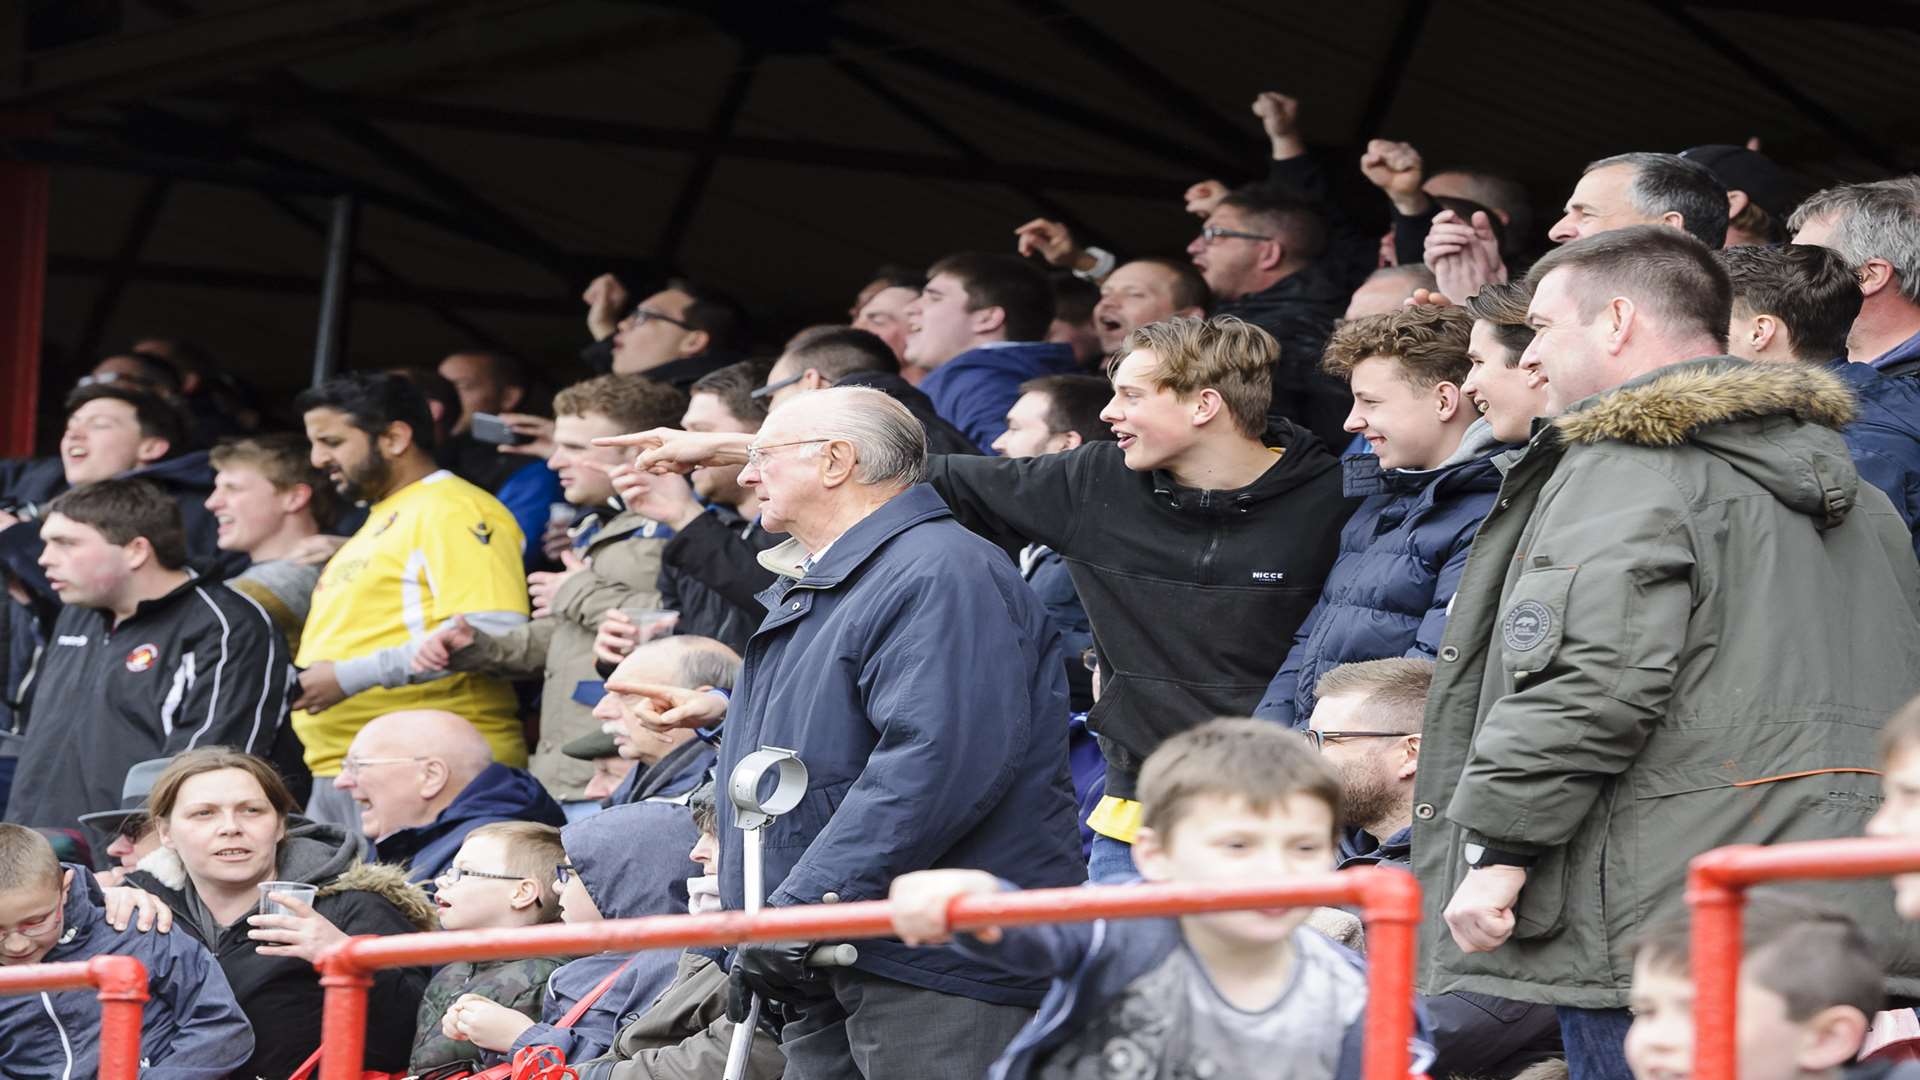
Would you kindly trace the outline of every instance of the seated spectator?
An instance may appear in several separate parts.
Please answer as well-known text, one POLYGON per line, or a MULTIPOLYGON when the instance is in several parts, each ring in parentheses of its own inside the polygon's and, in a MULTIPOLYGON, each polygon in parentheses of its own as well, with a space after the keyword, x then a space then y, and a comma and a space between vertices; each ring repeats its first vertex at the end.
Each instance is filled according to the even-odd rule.
POLYGON ((1784 243, 1788 238, 1787 221, 1807 190, 1756 148, 1721 144, 1697 146, 1681 152, 1679 156, 1705 166, 1728 189, 1729 223, 1724 248, 1784 243))
POLYGON ((1004 428, 1004 415, 1019 395, 1018 385, 1037 376, 1072 372, 1076 365, 1070 347, 1046 341, 1055 303, 1044 272, 1019 257, 1005 254, 965 253, 948 256, 931 266, 922 296, 908 310, 909 326, 907 362, 928 372, 920 385, 940 415, 962 431, 976 446, 989 446, 1004 428))
POLYGON ((520 448, 476 438, 473 428, 475 414, 499 415, 522 407, 529 397, 529 382, 522 364, 510 356, 490 351, 472 351, 452 354, 440 362, 436 372, 454 388, 460 405, 446 438, 439 442, 436 459, 455 474, 496 496, 515 517, 527 542, 525 554, 529 568, 543 563, 540 541, 549 519, 550 506, 561 499, 561 487, 536 455, 512 452, 520 448))
MULTIPOLYGON (((549 977, 539 1022, 477 994, 462 995, 446 1012, 441 1029, 448 1039, 470 1042, 484 1064, 495 1064, 530 1046, 556 1046, 569 1062, 586 1061, 604 1054, 622 1027, 632 1022, 671 982, 675 969, 675 954, 655 949, 633 954, 605 952, 575 959, 561 966, 549 977), (556 1024, 581 998, 611 976, 617 978, 570 1029, 556 1024)), ((698 836, 683 807, 667 803, 644 803, 610 809, 566 826, 561 835, 566 860, 553 870, 561 919, 570 924, 687 912, 687 875, 696 868, 687 856, 698 836)))
POLYGON ((170 762, 170 758, 157 758, 136 763, 126 772, 119 809, 98 811, 81 815, 79 821, 107 840, 103 853, 114 863, 110 869, 95 874, 103 888, 122 885, 126 875, 137 868, 141 860, 161 847, 157 826, 145 808, 153 783, 170 762))
POLYGON ((1523 444, 1531 438, 1534 418, 1548 415, 1544 377, 1537 368, 1522 368, 1519 362, 1536 335, 1525 319, 1531 292, 1521 283, 1486 285, 1466 300, 1464 307, 1474 319, 1468 347, 1469 373, 1460 386, 1501 443, 1523 444))
POLYGON ((1390 314, 1400 310, 1420 290, 1437 291, 1438 285, 1431 270, 1419 263, 1384 267, 1373 272, 1353 295, 1342 318, 1349 322, 1363 317, 1390 314))
POLYGON ((1066 345, 1072 350, 1077 367, 1083 370, 1097 368, 1103 357, 1097 328, 1093 321, 1093 311, 1100 298, 1099 286, 1072 273, 1055 271, 1047 275, 1054 298, 1054 315, 1045 337, 1046 341, 1066 345))
POLYGON ((922 423, 933 453, 979 453, 971 436, 941 415, 929 395, 886 368, 886 351, 879 340, 867 332, 838 327, 825 327, 798 336, 767 374, 761 394, 770 409, 804 392, 835 386, 859 386, 879 390, 905 405, 922 423))
POLYGON ((1754 362, 1800 363, 1830 371, 1853 390, 1860 411, 1841 432, 1861 477, 1885 493, 1915 535, 1916 551, 1920 553, 1920 380, 1885 376, 1870 365, 1846 361, 1846 337, 1862 305, 1859 285, 1844 259, 1830 248, 1794 244, 1726 249, 1718 256, 1732 283, 1734 303, 1728 352, 1754 362))
POLYGON ((219 578, 244 569, 245 557, 217 549, 215 522, 203 505, 214 480, 204 451, 190 450, 186 416, 170 401, 136 386, 98 384, 78 387, 66 399, 67 420, 58 459, 38 459, 0 464, 0 507, 0 552, 0 565, 32 602, 49 614, 60 602, 37 562, 43 549, 38 520, 53 497, 72 488, 110 478, 141 479, 151 482, 178 506, 184 530, 184 556, 201 572, 219 578))
MULTIPOLYGON (((727 1017, 728 983, 724 949, 692 948, 681 953, 671 984, 640 1016, 625 1024, 605 1054, 588 1062, 572 1063, 579 1080, 663 1080, 667 1078, 702 1078, 722 1075, 736 1027, 727 1017)), ((690 794, 687 804, 700 837, 689 855, 717 896, 718 829, 714 785, 707 782, 690 794)), ((750 1080, 780 1080, 786 1063, 776 1039, 754 1038, 743 1075, 750 1080)), ((703 913, 697 898, 692 905, 693 914, 703 913)))
MULTIPOLYGON (((426 897, 395 868, 361 863, 358 838, 330 827, 292 817, 298 806, 270 764, 258 758, 215 746, 181 753, 155 781, 147 809, 159 825, 164 846, 129 877, 129 884, 158 897, 169 910, 158 929, 172 926, 214 953, 253 1029, 254 1051, 237 1076, 289 1076, 320 1044, 323 992, 313 963, 322 950, 353 935, 407 933, 434 929, 435 921, 426 897), (305 883, 319 888, 311 905, 285 893, 277 895, 291 914, 258 915, 261 882, 305 883)), ((369 995, 365 1069, 393 1071, 405 1068, 413 1036, 413 1020, 429 972, 423 967, 406 967, 376 972, 369 995)))
MULTIPOLYGON (((1319 681, 1307 735, 1340 778, 1346 828, 1341 837, 1339 868, 1379 864, 1412 869, 1413 782, 1418 766, 1423 715, 1435 664, 1429 659, 1391 658, 1332 667, 1319 681)), ((1466 990, 1419 998, 1432 1024, 1436 1057, 1430 1076, 1506 1080, 1536 1063, 1560 1057, 1562 1044, 1558 1019, 1553 1007, 1507 1000, 1466 990)))
POLYGON ((1866 363, 1888 375, 1902 375, 1920 371, 1920 270, 1915 253, 1920 247, 1920 176, 1908 175, 1873 183, 1841 185, 1815 193, 1795 210, 1789 224, 1794 243, 1825 246, 1838 252, 1858 279, 1864 302, 1847 338, 1847 358, 1854 363, 1866 363))
POLYGON ((659 600, 653 586, 659 572, 665 530, 637 510, 617 504, 608 472, 625 459, 619 450, 593 446, 594 438, 676 423, 685 409, 685 397, 669 386, 640 376, 603 375, 569 386, 555 396, 555 454, 544 464, 558 475, 567 500, 578 509, 571 547, 563 553, 563 570, 527 575, 533 618, 518 625, 490 632, 457 615, 422 641, 412 660, 413 671, 450 671, 510 678, 542 677, 539 734, 528 768, 573 813, 590 812, 599 802, 584 795, 592 767, 561 753, 562 745, 599 728, 591 713, 601 694, 591 644, 605 614, 620 607, 657 607, 659 600))
POLYGON ((1216 299, 1212 314, 1236 316, 1269 332, 1279 343, 1268 415, 1288 419, 1318 436, 1328 447, 1344 445, 1339 425, 1346 414, 1346 394, 1317 371, 1317 362, 1334 323, 1344 310, 1352 290, 1335 272, 1319 262, 1328 252, 1328 224, 1319 206, 1292 195, 1259 186, 1237 190, 1219 201, 1206 218, 1201 234, 1186 249, 1216 299))
MULTIPOLYGON (((1303 926, 1310 908, 1282 912, 1259 911, 995 928, 958 935, 954 943, 967 956, 1012 971, 1048 973, 1054 979, 1047 1000, 992 1066, 997 1079, 1093 1074, 1121 1039, 1138 1075, 1259 1076, 1283 1059, 1289 1078, 1358 1078, 1368 996, 1364 966, 1356 956, 1303 926)), ((1168 739, 1146 762, 1139 779, 1143 816, 1135 857, 1147 881, 1209 883, 1323 874, 1332 869, 1342 810, 1341 788, 1332 770, 1297 739, 1263 721, 1216 720, 1168 739)), ((989 874, 972 870, 939 870, 904 875, 892 883, 893 929, 905 942, 924 943, 949 939, 948 905, 959 896, 996 894, 1009 886, 989 874)), ((1433 1050, 1417 1032, 1410 1074, 1426 1073, 1433 1050)))
POLYGON ((612 733, 600 731, 581 736, 562 746, 562 752, 571 758, 589 763, 593 768, 593 774, 585 786, 584 797, 597 809, 606 804, 606 800, 622 787, 626 779, 635 769, 637 760, 621 755, 621 746, 612 733))
POLYGON ((306 816, 355 830, 359 814, 331 782, 358 728, 378 715, 424 707, 454 711, 488 734, 496 760, 513 767, 526 763, 526 752, 516 696, 507 681, 476 674, 412 671, 410 665, 424 638, 457 615, 479 630, 502 632, 526 622, 528 607, 520 528, 496 498, 436 466, 432 454, 433 421, 425 400, 411 383, 390 374, 344 376, 303 392, 297 400, 312 447, 312 460, 347 501, 369 503, 367 521, 328 561, 317 586, 296 662, 302 669, 294 722, 316 781, 306 816))
POLYGON ((1212 294, 1202 274, 1188 261, 1168 257, 1148 256, 1122 263, 1100 283, 1101 297, 1093 316, 1102 354, 1109 357, 1119 352, 1135 328, 1174 317, 1205 318, 1212 303, 1212 294))
POLYGON ((225 745, 270 756, 281 736, 288 692, 287 651, 267 613, 237 592, 203 582, 189 570, 178 505, 152 483, 132 478, 92 482, 61 495, 48 506, 41 530, 46 546, 39 560, 64 603, 33 685, 25 743, 7 809, 7 820, 26 825, 71 828, 82 814, 119 807, 124 779, 133 764, 200 746, 225 745))
POLYGON ((220 549, 245 554, 251 564, 225 583, 265 609, 296 655, 321 567, 294 557, 302 542, 332 526, 339 511, 334 488, 310 463, 310 448, 302 435, 288 433, 244 438, 215 447, 209 457, 215 471, 214 490, 204 505, 214 516, 220 549))
POLYGON ((616 741, 620 755, 640 764, 606 802, 611 806, 681 795, 697 786, 715 764, 714 748, 689 729, 658 730, 646 723, 647 697, 632 690, 633 686, 662 685, 694 690, 711 688, 731 692, 739 675, 740 656, 722 643, 706 638, 677 635, 642 644, 623 660, 608 679, 608 691, 594 712, 616 741))
MULTIPOLYGON (((1021 386, 1021 396, 1006 415, 1007 428, 991 449, 1006 458, 1025 458, 1071 450, 1088 442, 1114 439, 1113 430, 1100 417, 1113 392, 1105 379, 1093 376, 1055 375, 1028 381, 1021 386)), ((1044 544, 1030 544, 1021 549, 1018 559, 1023 576, 1041 599, 1061 636, 1072 712, 1084 713, 1093 706, 1091 674, 1082 656, 1093 644, 1091 627, 1064 558, 1044 544)))
MULTIPOLYGON (((672 279, 665 288, 644 298, 618 321, 610 335, 583 350, 580 357, 593 371, 629 375, 642 374, 686 392, 699 377, 738 360, 750 340, 745 314, 734 300, 711 288, 683 279, 672 279)), ((590 327, 601 307, 590 304, 590 327)), ((602 299, 614 299, 617 295, 609 291, 602 299)), ((622 288, 616 298, 626 298, 622 288)))
MULTIPOLYGON (((140 961, 148 975, 139 1042, 140 1075, 155 1080, 221 1080, 238 1071, 253 1051, 255 1037, 226 977, 203 945, 184 935, 144 933, 135 928, 109 925, 100 888, 86 868, 61 864, 45 836, 18 825, 0 824, 0 965, 84 963, 97 956, 130 956, 140 961)), ((0 996, 0 1074, 12 1080, 53 1080, 96 1076, 101 1060, 101 1008, 93 988, 85 988, 0 996)))
POLYGON ((849 314, 852 328, 866 330, 882 340, 900 362, 900 374, 916 385, 923 373, 905 361, 908 326, 908 310, 926 284, 924 274, 895 267, 882 269, 881 273, 862 293, 859 301, 849 314))
MULTIPOLYGON (((1777 889, 1756 891, 1747 898, 1743 914, 1736 1033, 1737 1075, 1743 1080, 1839 1080, 1844 1076, 1884 1075, 1884 1069, 1849 1070, 1885 993, 1875 946, 1848 916, 1777 889)), ((1691 929, 1687 918, 1675 916, 1648 927, 1634 944, 1630 999, 1633 1019, 1625 1040, 1625 1055, 1635 1080, 1690 1080, 1696 1052, 1691 929)), ((1910 1063, 1900 1073, 1912 1075, 1910 1063)))
POLYGON ((1312 612, 1303 621, 1254 715, 1301 728, 1313 711, 1314 687, 1326 672, 1341 664, 1384 657, 1436 655, 1448 612, 1479 524, 1495 500, 1502 477, 1491 456, 1505 448, 1472 410, 1459 386, 1466 376, 1471 317, 1459 308, 1420 306, 1355 320, 1337 328, 1326 350, 1325 369, 1349 381, 1354 404, 1346 429, 1366 439, 1370 451, 1343 458, 1343 492, 1362 501, 1342 531, 1339 554, 1312 612))
MULTIPOLYGON (((557 827, 533 822, 500 822, 480 826, 468 834, 447 869, 436 878, 434 898, 440 929, 450 930, 524 927, 554 922, 560 919, 559 899, 553 884, 556 867, 566 859, 557 827)), ((439 968, 423 992, 408 1070, 415 1073, 474 1058, 470 1046, 445 1036, 443 1018, 456 1000, 471 994, 532 1019, 539 1016, 549 977, 567 961, 554 957, 529 957, 500 960, 455 961, 439 968)))
POLYGON ((469 833, 487 823, 506 821, 538 822, 557 827, 565 822, 564 812, 528 772, 494 762, 486 737, 459 715, 437 709, 388 713, 369 722, 356 734, 333 784, 360 809, 361 827, 381 862, 404 868, 410 882, 430 882, 446 869, 469 833))

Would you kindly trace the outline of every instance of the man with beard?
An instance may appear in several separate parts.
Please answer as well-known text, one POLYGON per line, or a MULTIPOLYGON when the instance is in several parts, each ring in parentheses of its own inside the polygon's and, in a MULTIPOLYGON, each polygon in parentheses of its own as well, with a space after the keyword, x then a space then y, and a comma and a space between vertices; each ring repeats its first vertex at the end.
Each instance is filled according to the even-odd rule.
MULTIPOLYGON (((1414 791, 1425 703, 1435 664, 1421 658, 1390 658, 1342 665, 1329 670, 1316 684, 1317 701, 1306 734, 1340 777, 1347 830, 1341 839, 1340 868, 1381 863, 1410 870, 1414 791)), ((1536 1062, 1561 1055, 1557 1013, 1549 1006, 1511 1001, 1468 990, 1425 997, 1421 1001, 1432 1022, 1437 1057, 1429 1075, 1509 1078, 1536 1062)))
MULTIPOLYGON (((353 829, 359 817, 349 798, 332 786, 353 736, 370 720, 386 713, 425 708, 448 710, 465 718, 486 736, 499 763, 524 768, 527 755, 513 691, 506 681, 481 674, 410 670, 420 643, 441 625, 459 615, 477 629, 498 634, 527 621, 528 598, 521 566, 522 533, 509 511, 488 493, 436 466, 432 454, 433 426, 427 403, 408 380, 385 373, 339 377, 302 393, 296 401, 312 446, 311 461, 349 501, 367 504, 367 521, 330 560, 316 587, 296 663, 302 669, 293 722, 315 780, 307 816, 353 829)), ((394 763, 368 761, 362 765, 377 768, 394 763)))

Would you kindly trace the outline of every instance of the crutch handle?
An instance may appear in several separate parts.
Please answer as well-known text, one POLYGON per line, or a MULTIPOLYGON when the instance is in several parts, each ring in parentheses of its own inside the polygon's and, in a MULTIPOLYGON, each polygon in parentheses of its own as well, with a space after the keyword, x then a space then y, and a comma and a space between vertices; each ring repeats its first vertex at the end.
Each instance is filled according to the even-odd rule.
POLYGON ((859 957, 858 949, 850 943, 819 945, 809 952, 805 962, 808 967, 849 967, 856 963, 859 957))

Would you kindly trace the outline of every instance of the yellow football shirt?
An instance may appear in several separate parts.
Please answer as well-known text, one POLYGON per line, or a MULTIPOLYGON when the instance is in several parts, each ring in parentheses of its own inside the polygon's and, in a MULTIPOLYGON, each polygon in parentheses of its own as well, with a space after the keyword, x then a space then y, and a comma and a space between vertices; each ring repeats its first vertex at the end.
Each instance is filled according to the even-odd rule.
MULTIPOLYGON (((481 611, 529 611, 522 557, 523 535, 511 513, 492 495, 444 470, 407 486, 369 508, 367 521, 328 562, 315 589, 296 661, 299 666, 357 658, 423 638, 456 614, 481 611)), ((336 776, 354 735, 371 719, 393 711, 428 708, 449 710, 466 718, 488 738, 498 762, 523 768, 528 756, 514 692, 506 680, 461 672, 429 682, 392 689, 375 686, 317 714, 295 709, 291 718, 314 776, 336 776)))

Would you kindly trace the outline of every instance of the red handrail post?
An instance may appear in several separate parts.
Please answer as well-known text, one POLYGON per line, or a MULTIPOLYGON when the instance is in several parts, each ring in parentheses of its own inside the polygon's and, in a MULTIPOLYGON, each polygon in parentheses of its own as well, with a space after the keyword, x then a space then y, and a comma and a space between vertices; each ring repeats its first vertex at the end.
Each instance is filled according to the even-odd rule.
POLYGON ((142 963, 132 956, 104 955, 92 958, 87 965, 90 979, 98 989, 97 996, 101 1006, 101 1020, 98 1065, 100 1080, 136 1080, 142 1059, 143 1004, 149 999, 147 973, 142 963))
POLYGON ((1412 875, 1400 870, 1373 867, 1350 870, 1344 874, 1362 878, 1359 887, 1363 918, 1367 927, 1368 1023, 1363 1058, 1363 1080, 1406 1080, 1409 1073, 1409 1052, 1414 1030, 1414 979, 1417 933, 1421 915, 1421 888, 1412 875))
POLYGON ((1736 1010, 1739 970, 1743 947, 1744 887, 1726 880, 1725 870, 1745 851, 1759 849, 1753 844, 1711 850, 1691 861, 1684 898, 1691 909, 1691 965, 1695 991, 1693 1015, 1695 1029, 1694 1080, 1735 1080, 1737 1073, 1736 1010))
POLYGON ((373 982, 372 974, 354 961, 349 946, 363 936, 348 941, 322 954, 316 964, 321 973, 320 982, 324 990, 322 1041, 323 1054, 319 1071, 320 1080, 360 1080, 363 1070, 368 994, 373 982))

